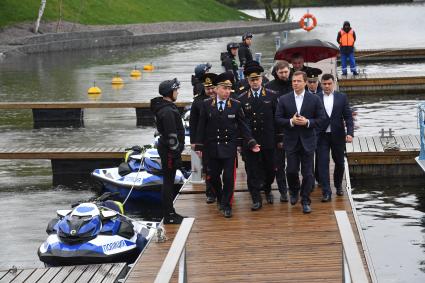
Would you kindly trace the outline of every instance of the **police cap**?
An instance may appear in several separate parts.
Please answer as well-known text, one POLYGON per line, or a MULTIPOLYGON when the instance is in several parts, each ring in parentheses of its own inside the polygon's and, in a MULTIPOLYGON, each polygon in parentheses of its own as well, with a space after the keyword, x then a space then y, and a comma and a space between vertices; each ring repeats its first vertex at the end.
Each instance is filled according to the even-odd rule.
POLYGON ((213 86, 213 82, 215 78, 216 76, 217 78, 217 74, 213 73, 206 73, 202 76, 202 80, 204 87, 208 87, 213 86))
POLYGON ((221 86, 232 87, 234 81, 234 77, 232 73, 233 72, 225 72, 218 75, 214 78, 213 83, 216 86, 221 86))
POLYGON ((320 74, 322 74, 322 71, 320 69, 316 68, 310 68, 308 69, 307 69, 306 73, 308 81, 309 80, 318 80, 320 74))
POLYGON ((254 65, 250 65, 244 69, 244 75, 249 79, 261 77, 261 73, 265 71, 264 70, 263 67, 258 64, 259 65, 252 64, 254 65))

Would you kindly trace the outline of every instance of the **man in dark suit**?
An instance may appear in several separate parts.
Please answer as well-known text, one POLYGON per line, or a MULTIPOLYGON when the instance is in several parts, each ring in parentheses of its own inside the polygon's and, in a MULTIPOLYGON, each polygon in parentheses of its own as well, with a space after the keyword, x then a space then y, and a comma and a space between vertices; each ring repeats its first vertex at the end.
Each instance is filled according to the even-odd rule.
POLYGON ((311 213, 311 205, 310 195, 314 181, 313 172, 313 165, 314 153, 317 143, 316 133, 315 129, 319 127, 325 116, 322 102, 318 96, 312 94, 305 90, 306 82, 306 74, 301 71, 296 71, 292 77, 292 86, 294 91, 287 94, 279 98, 278 104, 275 117, 278 124, 283 127, 283 142, 287 157, 287 178, 290 194, 290 201, 292 205, 296 205, 300 193, 302 198, 302 209, 304 213, 311 213), (301 163, 301 173, 303 177, 301 187, 299 180, 299 169, 301 163))
POLYGON ((232 73, 226 72, 217 76, 214 81, 216 96, 203 101, 198 125, 196 143, 197 141, 197 153, 201 155, 199 149, 203 147, 204 151, 208 152, 208 166, 207 170, 210 177, 211 184, 215 191, 217 196, 217 202, 219 209, 224 211, 224 216, 228 218, 232 217, 232 203, 234 187, 234 176, 238 138, 242 134, 245 145, 255 152, 259 152, 260 148, 256 141, 252 138, 251 132, 246 122, 242 108, 241 103, 237 100, 230 98, 233 77, 232 73), (222 175, 223 182, 219 181, 222 175))
POLYGON ((243 147, 243 153, 247 177, 247 184, 252 198, 253 204, 251 210, 259 210, 262 206, 262 200, 260 192, 263 189, 265 193, 266 199, 269 204, 273 204, 273 195, 271 192, 271 186, 274 180, 275 174, 275 162, 274 162, 276 143, 276 137, 274 117, 276 106, 276 102, 275 93, 267 89, 262 86, 262 77, 261 73, 265 70, 259 65, 245 68, 244 74, 248 81, 250 88, 241 94, 238 98, 241 104, 252 133, 253 137, 261 147, 261 152, 252 152, 247 146, 243 147))
MULTIPOLYGON (((210 97, 215 96, 214 88, 212 81, 218 75, 214 73, 205 73, 202 77, 203 84, 204 88, 202 92, 194 98, 190 111, 190 118, 189 122, 190 130, 190 141, 192 150, 196 149, 195 148, 195 143, 197 131, 198 123, 203 101, 210 97)), ((214 203, 216 199, 215 193, 210 183, 208 173, 205 177, 206 187, 206 203, 214 203)), ((202 165, 203 173, 207 173, 206 171, 208 159, 206 152, 203 152, 202 165)))
POLYGON ((331 153, 335 166, 333 177, 337 195, 343 195, 342 182, 344 171, 344 160, 345 142, 352 142, 354 131, 352 112, 346 95, 342 93, 334 91, 335 85, 335 80, 332 74, 324 74, 321 80, 323 91, 319 96, 325 108, 326 117, 319 130, 318 146, 317 150, 319 167, 319 177, 322 187, 322 193, 323 195, 322 202, 327 202, 331 200, 332 191, 330 187, 329 164, 330 160, 329 155, 331 153))

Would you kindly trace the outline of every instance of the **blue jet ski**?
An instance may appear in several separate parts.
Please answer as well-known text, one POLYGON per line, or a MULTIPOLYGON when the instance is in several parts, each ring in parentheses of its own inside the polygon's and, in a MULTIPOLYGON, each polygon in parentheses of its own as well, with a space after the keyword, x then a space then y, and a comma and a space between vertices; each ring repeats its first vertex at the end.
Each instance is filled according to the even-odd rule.
POLYGON ((121 262, 134 262, 139 254, 144 249, 151 238, 157 233, 162 233, 163 231, 158 222, 136 221, 125 216, 122 212, 122 205, 118 202, 110 200, 99 202, 90 202, 82 203, 70 210, 57 210, 57 218, 50 221, 46 230, 48 234, 48 239, 38 248, 38 255, 41 261, 50 266, 86 264, 121 262))
MULTIPOLYGON (((138 146, 134 146, 127 154, 124 162, 119 167, 100 169, 95 169, 92 173, 92 177, 102 183, 104 191, 109 192, 118 192, 121 199, 125 199, 129 196, 129 200, 136 201, 145 201, 151 203, 161 203, 161 188, 163 181, 160 158, 156 148, 149 148, 144 150, 138 146), (132 188, 131 194, 128 194, 132 188)), ((177 192, 186 180, 187 174, 181 170, 177 170, 174 183, 177 192)))

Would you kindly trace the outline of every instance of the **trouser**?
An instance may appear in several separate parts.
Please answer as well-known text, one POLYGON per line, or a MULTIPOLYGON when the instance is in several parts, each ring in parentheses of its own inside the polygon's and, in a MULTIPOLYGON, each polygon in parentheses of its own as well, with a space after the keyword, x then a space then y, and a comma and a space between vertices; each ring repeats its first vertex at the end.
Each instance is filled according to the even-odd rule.
POLYGON ((340 54, 341 60, 342 72, 343 74, 347 74, 347 58, 349 61, 350 65, 350 69, 352 73, 355 73, 356 71, 356 65, 355 61, 354 52, 355 51, 348 53, 341 52, 340 54))
POLYGON ((286 195, 287 193, 287 185, 285 169, 286 165, 286 157, 285 150, 282 148, 277 148, 275 153, 276 175, 276 180, 280 194, 282 195, 286 195))
POLYGON ((246 159, 245 164, 247 174, 247 178, 248 190, 250 191, 253 202, 261 202, 261 197, 260 192, 263 188, 266 194, 268 194, 271 192, 271 186, 274 180, 275 176, 275 165, 274 158, 275 149, 261 149, 261 151, 256 153, 249 150, 245 150, 244 154, 246 159))
POLYGON ((327 194, 331 195, 332 193, 330 186, 330 177, 329 170, 330 156, 330 152, 335 165, 333 176, 334 182, 334 186, 338 189, 342 188, 342 183, 344 172, 344 159, 345 143, 338 143, 332 142, 331 133, 323 133, 319 135, 318 147, 319 177, 321 182, 323 195, 327 194))
POLYGON ((291 196, 301 195, 301 199, 303 204, 311 204, 310 195, 314 181, 313 170, 314 155, 314 151, 306 151, 299 140, 295 148, 286 151, 287 159, 287 167, 286 169, 287 179, 291 196), (302 183, 300 187, 299 174, 300 164, 301 164, 302 183))
POLYGON ((207 197, 216 197, 216 193, 215 190, 211 184, 210 178, 211 179, 207 169, 208 167, 208 152, 204 150, 202 152, 202 159, 203 173, 205 173, 205 178, 206 190, 205 192, 207 197))
POLYGON ((179 168, 181 164, 181 156, 173 156, 173 153, 167 149, 160 146, 158 148, 158 152, 160 156, 163 174, 163 182, 161 192, 162 208, 164 216, 169 215, 171 213, 175 213, 175 210, 173 204, 175 194, 174 189, 174 184, 176 172, 177 168, 179 168))
POLYGON ((230 158, 209 158, 208 163, 208 168, 207 168, 210 179, 211 184, 215 191, 218 201, 224 209, 231 208, 233 199, 235 176, 235 157, 230 158))

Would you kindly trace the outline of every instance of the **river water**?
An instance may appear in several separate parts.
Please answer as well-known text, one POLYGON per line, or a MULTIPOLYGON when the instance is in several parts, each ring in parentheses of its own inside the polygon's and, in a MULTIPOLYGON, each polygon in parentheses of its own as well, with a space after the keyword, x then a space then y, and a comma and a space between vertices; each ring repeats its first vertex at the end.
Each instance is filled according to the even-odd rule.
MULTIPOLYGON (((182 82, 179 101, 190 101, 191 95, 190 77, 195 65, 208 61, 213 64, 212 72, 221 72, 219 56, 229 41, 239 41, 239 36, 144 46, 56 53, 7 59, 0 62, 0 101, 146 101, 157 95, 157 88, 160 81, 176 77, 182 82), (139 67, 152 62, 156 69, 152 72, 144 72, 140 80, 130 80, 129 73, 135 66, 139 67), (117 71, 126 82, 122 89, 112 89, 110 82, 112 77, 117 71), (94 82, 103 89, 102 95, 88 98, 86 91, 94 82)), ((388 185, 379 180, 377 184, 363 183, 353 183, 356 204, 377 274, 380 282, 425 282, 424 266, 425 224, 424 183, 418 180, 406 186, 399 180, 388 185)), ((0 253, 0 270, 15 265, 21 267, 41 266, 36 254, 37 247, 46 238, 45 227, 57 208, 67 208, 70 203, 93 196, 94 192, 62 188, 52 188, 50 162, 42 160, 0 160, 0 207, 4 209, 1 225, 3 232, 0 236, 3 247, 0 253)), ((60 147, 130 146, 151 143, 154 129, 150 127, 137 127, 134 109, 90 109, 85 111, 85 128, 33 129, 31 110, 10 111, 0 110, 0 147, 39 147, 43 146, 60 147)), ((424 4, 339 7, 314 8, 309 10, 319 19, 318 27, 311 32, 293 31, 289 33, 288 41, 311 38, 319 38, 335 42, 336 34, 344 20, 350 20, 358 35, 357 48, 420 47, 425 46, 425 40, 420 29, 411 29, 421 21, 424 4)), ((351 97, 351 104, 358 109, 356 136, 377 135, 381 128, 392 128, 398 134, 418 134, 416 119, 416 104, 425 98, 424 94, 411 96, 351 97)), ((425 61, 402 64, 389 63, 360 65, 367 73, 396 73, 425 74, 425 61)), ((279 33, 254 35, 252 50, 263 53, 263 63, 268 69, 275 50, 274 39, 279 33)), ((291 13, 295 21, 305 13, 305 9, 293 9, 291 13)), ((261 11, 249 11, 256 16, 261 11)))

